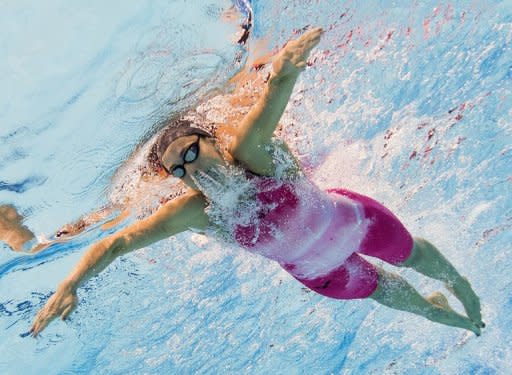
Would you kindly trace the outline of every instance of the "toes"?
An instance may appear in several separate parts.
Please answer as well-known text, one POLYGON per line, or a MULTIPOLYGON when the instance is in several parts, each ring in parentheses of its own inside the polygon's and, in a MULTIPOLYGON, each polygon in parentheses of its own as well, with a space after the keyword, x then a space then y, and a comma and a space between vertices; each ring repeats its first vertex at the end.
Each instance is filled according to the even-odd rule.
POLYGON ((476 334, 475 335, 479 337, 480 335, 481 337, 481 331, 479 327, 478 326, 474 326, 476 327, 476 329, 472 331, 476 334))
POLYGON ((486 326, 485 322, 481 321, 474 323, 478 326, 477 327, 481 328, 485 328, 486 326))

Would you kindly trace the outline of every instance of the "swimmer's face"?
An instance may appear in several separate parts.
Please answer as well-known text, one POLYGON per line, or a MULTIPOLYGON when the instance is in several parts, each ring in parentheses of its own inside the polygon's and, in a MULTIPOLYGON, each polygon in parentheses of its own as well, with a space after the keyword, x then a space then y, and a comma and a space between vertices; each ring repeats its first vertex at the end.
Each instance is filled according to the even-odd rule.
POLYGON ((191 177, 198 171, 208 171, 210 168, 226 164, 220 153, 216 147, 213 139, 192 134, 194 135, 184 136, 174 140, 163 154, 161 160, 162 165, 175 177, 179 178, 192 188, 197 189, 196 185, 191 177))

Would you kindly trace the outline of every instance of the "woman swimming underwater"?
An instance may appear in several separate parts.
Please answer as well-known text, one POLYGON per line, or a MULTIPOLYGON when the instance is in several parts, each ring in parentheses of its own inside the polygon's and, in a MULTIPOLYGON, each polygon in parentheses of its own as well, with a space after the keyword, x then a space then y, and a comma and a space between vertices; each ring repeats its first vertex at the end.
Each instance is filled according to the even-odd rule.
MULTIPOLYGON (((169 174, 182 180, 188 188, 185 194, 166 202, 151 215, 93 244, 37 315, 31 329, 35 337, 56 317, 67 318, 77 305, 76 290, 89 279, 100 272, 119 256, 188 230, 201 231, 238 244, 248 250, 276 261, 298 281, 318 293, 332 298, 345 299, 371 298, 388 307, 417 314, 432 321, 469 330, 479 335, 483 326, 479 299, 468 282, 432 244, 425 240, 414 238, 390 211, 371 198, 343 189, 321 190, 305 177, 300 166, 284 142, 273 137, 300 73, 306 66, 309 53, 318 43, 323 32, 320 28, 314 28, 286 45, 273 59, 272 72, 261 96, 229 138, 216 137, 187 120, 176 118, 158 140, 156 146, 158 161, 169 174), (444 282, 463 305, 467 316, 459 314, 450 307, 444 295, 437 292, 425 299, 403 278, 372 265, 358 254, 375 257, 398 267, 409 267, 426 276, 444 282), (228 146, 218 147, 223 140, 228 146)), ((23 239, 11 240, 11 247, 23 248, 23 239)), ((11 228, 8 220, 4 220, 4 228, 11 228)), ((12 223, 18 219, 11 211, 12 223)), ((31 236, 25 232, 25 240, 31 236)), ((9 238, 0 236, 9 243, 9 238)))

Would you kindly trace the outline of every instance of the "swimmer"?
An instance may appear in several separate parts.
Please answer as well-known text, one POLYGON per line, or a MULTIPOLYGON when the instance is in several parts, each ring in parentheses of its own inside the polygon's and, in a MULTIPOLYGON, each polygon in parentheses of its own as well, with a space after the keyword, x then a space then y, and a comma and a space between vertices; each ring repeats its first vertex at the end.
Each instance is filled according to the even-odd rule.
MULTIPOLYGON (((77 306, 77 289, 89 279, 103 270, 117 257, 187 230, 193 230, 210 234, 276 261, 298 281, 319 294, 335 299, 355 299, 370 298, 388 307, 417 314, 437 323, 469 330, 479 336, 483 327, 479 299, 468 282, 439 251, 434 245, 424 239, 413 238, 392 212, 371 198, 343 189, 321 190, 305 177, 300 165, 284 141, 273 137, 299 75, 306 67, 309 53, 319 43, 323 30, 315 27, 287 44, 273 59, 272 72, 260 97, 228 138, 228 148, 220 147, 222 139, 188 121, 177 118, 158 139, 155 149, 159 162, 168 174, 182 181, 189 189, 182 195, 166 202, 153 214, 93 244, 37 315, 31 329, 32 336, 37 336, 55 317, 66 319, 77 306), (428 277, 442 281, 463 305, 466 316, 453 311, 443 293, 437 292, 424 299, 403 277, 384 270, 363 259, 360 254, 378 258, 395 266, 411 268, 428 277)), ((10 208, 11 232, 21 220, 14 217, 10 208)), ((19 240, 15 245, 23 248, 23 241, 19 240)))

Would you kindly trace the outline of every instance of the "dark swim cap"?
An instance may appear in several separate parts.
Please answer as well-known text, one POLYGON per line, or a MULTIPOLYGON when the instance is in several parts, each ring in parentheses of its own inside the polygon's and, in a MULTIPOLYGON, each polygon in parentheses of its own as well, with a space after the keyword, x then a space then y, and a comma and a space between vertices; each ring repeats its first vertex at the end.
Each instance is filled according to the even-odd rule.
POLYGON ((197 135, 207 137, 213 137, 212 134, 202 129, 193 126, 193 124, 191 121, 179 119, 180 120, 173 121, 165 131, 159 138, 157 142, 157 147, 156 149, 159 160, 173 141, 181 137, 192 135, 197 135))

